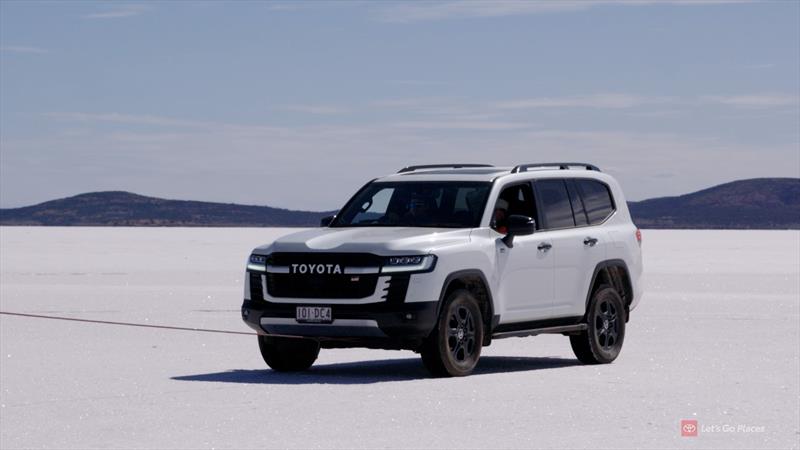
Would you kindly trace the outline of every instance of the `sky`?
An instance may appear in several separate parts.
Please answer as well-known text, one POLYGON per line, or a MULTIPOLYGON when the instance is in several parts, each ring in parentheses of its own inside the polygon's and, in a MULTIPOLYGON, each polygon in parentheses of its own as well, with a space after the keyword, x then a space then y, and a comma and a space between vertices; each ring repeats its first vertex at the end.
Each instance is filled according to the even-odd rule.
POLYGON ((91 191, 120 190, 167 198, 243 203, 309 210, 336 210, 365 182, 410 164, 472 162, 500 165, 569 160, 592 162, 619 179, 629 200, 686 193, 740 178, 800 175, 800 1, 675 0, 593 1, 291 2, 24 2, 1 0, 0 5, 0 207, 17 207, 91 191))

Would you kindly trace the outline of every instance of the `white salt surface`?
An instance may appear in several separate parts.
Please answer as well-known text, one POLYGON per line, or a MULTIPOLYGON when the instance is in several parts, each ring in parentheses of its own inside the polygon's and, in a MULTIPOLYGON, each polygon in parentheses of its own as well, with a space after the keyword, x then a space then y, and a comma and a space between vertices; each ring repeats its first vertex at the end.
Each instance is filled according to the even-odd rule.
MULTIPOLYGON (((0 448, 265 448, 511 448, 544 447, 595 448, 798 448, 800 437, 800 315, 800 232, 794 231, 644 231, 646 295, 628 325, 624 350, 615 364, 599 366, 578 365, 564 336, 499 340, 486 350, 474 376, 457 379, 430 379, 415 353, 354 349, 324 351, 311 371, 301 374, 274 374, 262 362, 254 337, 71 322, 0 315, 0 448), (699 437, 680 437, 680 419, 697 419, 700 429, 699 437)), ((250 249, 292 230, 278 229, 28 228, 0 228, 0 311, 105 320, 248 331, 239 318, 244 263, 250 249)))

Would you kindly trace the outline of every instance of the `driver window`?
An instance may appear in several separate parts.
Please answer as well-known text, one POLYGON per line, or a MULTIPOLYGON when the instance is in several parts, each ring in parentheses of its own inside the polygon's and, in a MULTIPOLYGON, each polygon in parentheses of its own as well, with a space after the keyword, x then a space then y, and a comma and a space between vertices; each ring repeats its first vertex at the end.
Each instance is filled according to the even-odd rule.
POLYGON ((521 215, 537 219, 532 188, 529 183, 525 183, 505 188, 499 195, 494 209, 491 227, 502 234, 507 234, 508 217, 512 215, 521 215))
POLYGON ((388 188, 377 191, 373 197, 362 204, 358 212, 353 219, 352 223, 375 221, 381 218, 385 215, 391 198, 394 192, 394 188, 388 188))

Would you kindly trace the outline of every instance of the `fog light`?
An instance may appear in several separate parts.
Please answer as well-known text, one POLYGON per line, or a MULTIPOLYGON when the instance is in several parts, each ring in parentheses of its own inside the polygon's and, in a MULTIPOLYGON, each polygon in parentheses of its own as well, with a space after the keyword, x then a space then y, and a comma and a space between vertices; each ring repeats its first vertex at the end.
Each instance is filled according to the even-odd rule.
POLYGON ((406 313, 404 317, 407 320, 413 320, 415 316, 411 313, 406 313))

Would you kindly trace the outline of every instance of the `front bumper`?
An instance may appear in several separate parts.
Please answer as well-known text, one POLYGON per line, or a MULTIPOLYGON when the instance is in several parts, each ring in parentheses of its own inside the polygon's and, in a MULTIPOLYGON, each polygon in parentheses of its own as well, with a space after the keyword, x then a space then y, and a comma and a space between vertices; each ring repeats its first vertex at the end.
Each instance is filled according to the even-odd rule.
POLYGON ((333 304, 313 303, 314 306, 332 306, 333 322, 330 324, 309 324, 296 322, 295 317, 297 304, 245 300, 242 306, 242 317, 246 324, 261 334, 307 337, 317 339, 323 348, 346 347, 394 348, 417 349, 424 339, 428 337, 435 326, 438 310, 438 301, 402 303, 381 302, 366 304, 333 304))

